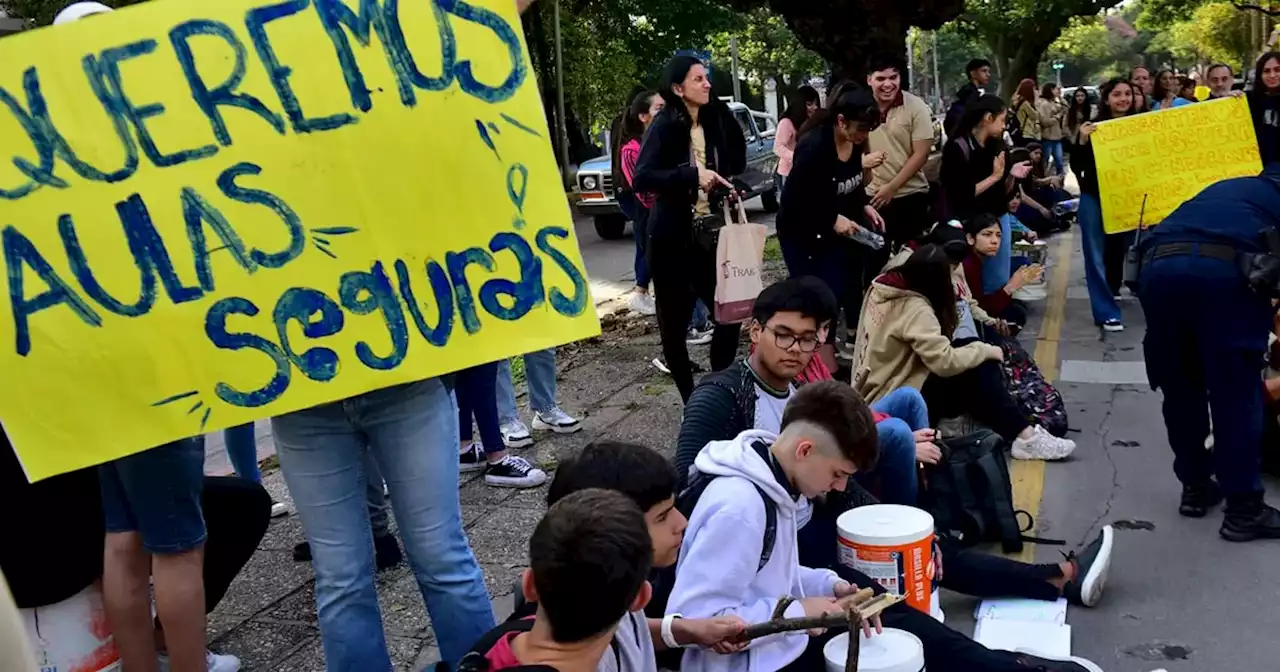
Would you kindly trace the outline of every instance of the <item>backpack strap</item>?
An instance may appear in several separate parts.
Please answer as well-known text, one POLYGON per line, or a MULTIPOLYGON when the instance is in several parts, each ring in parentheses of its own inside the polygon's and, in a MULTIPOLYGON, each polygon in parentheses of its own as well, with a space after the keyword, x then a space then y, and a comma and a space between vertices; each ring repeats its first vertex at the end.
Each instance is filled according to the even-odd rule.
POLYGON ((757 484, 755 487, 764 504, 766 512, 766 521, 763 539, 763 545, 758 565, 757 572, 763 569, 771 557, 777 534, 777 506, 757 484))

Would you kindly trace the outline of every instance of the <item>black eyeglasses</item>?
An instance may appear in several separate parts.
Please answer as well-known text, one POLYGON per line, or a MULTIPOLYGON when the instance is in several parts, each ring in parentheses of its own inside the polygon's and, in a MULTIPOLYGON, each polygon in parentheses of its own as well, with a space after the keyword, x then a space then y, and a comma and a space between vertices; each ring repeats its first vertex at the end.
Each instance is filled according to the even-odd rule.
POLYGON ((789 349, 793 346, 798 344, 801 352, 809 353, 815 351, 821 343, 817 335, 809 335, 801 337, 791 333, 782 333, 764 324, 762 328, 774 334, 775 343, 778 347, 785 350, 789 349))

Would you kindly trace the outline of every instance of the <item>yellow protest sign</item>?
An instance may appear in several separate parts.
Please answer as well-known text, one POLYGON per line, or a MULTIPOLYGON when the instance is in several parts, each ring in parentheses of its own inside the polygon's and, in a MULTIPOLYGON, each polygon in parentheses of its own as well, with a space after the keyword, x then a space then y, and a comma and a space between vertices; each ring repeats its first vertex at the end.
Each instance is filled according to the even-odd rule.
POLYGON ((1198 101, 1208 101, 1211 94, 1210 90, 1207 86, 1199 85, 1195 87, 1194 95, 1198 101))
POLYGON ((0 418, 32 480, 116 458, 173 440, 591 336, 599 330, 513 0, 316 0, 188 2, 164 0, 0 40, 0 226, 6 269, 0 325, 0 418))
POLYGON ((1110 120, 1099 124, 1091 139, 1095 153, 1105 231, 1111 233, 1137 229, 1140 217, 1144 226, 1156 225, 1181 204, 1212 183, 1228 178, 1257 174, 1262 168, 1247 102, 1242 98, 1228 98, 1110 120))

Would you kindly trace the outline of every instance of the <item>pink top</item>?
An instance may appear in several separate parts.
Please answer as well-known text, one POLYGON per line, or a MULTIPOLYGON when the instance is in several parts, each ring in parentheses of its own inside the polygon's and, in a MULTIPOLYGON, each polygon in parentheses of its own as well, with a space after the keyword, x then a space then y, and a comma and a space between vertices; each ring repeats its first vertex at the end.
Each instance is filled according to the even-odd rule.
POLYGON ((793 157, 797 139, 797 129, 789 118, 783 118, 777 126, 774 144, 774 152, 779 158, 777 169, 779 175, 788 176, 793 164, 793 157))
MULTIPOLYGON (((630 188, 633 183, 636 167, 641 147, 639 140, 633 138, 620 149, 621 165, 627 187, 630 188)), ((646 209, 652 209, 655 202, 654 194, 646 193, 635 193, 637 199, 646 209)))

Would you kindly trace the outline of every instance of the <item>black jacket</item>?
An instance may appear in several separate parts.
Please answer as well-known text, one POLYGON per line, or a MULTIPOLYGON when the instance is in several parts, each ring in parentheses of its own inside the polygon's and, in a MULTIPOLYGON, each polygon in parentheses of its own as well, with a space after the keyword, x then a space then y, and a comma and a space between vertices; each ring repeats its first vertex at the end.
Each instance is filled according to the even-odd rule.
MULTIPOLYGON (((792 170, 785 182, 776 224, 779 237, 807 246, 817 245, 819 236, 834 240, 835 234, 833 230, 839 210, 839 200, 836 179, 839 162, 832 125, 823 125, 806 133, 798 142, 795 150, 792 170)), ((865 223, 865 217, 860 211, 848 217, 856 222, 865 223)), ((863 148, 856 148, 850 161, 860 161, 863 148)), ((858 194, 867 202, 864 173, 864 184, 859 187, 858 194)))
MULTIPOLYGON (((659 238, 690 232, 699 187, 697 167, 693 160, 690 134, 693 124, 684 106, 667 105, 654 119, 644 138, 632 185, 635 192, 656 194, 656 202, 650 214, 649 225, 650 235, 659 238)), ((700 109, 699 118, 707 144, 707 167, 727 179, 746 171, 746 147, 744 135, 727 105, 719 101, 714 101, 700 109)))
POLYGON ((755 377, 742 359, 727 368, 704 376, 699 382, 686 404, 678 438, 675 458, 680 491, 687 485, 687 475, 698 453, 710 442, 730 439, 745 431, 754 427, 756 398, 755 377))
POLYGON ((1257 137, 1262 164, 1266 167, 1268 163, 1280 161, 1280 95, 1266 95, 1259 92, 1255 89, 1248 98, 1255 131, 1257 137))
MULTIPOLYGON (((975 194, 977 184, 991 176, 995 159, 1003 148, 1003 140, 990 139, 986 146, 978 145, 971 135, 950 140, 944 148, 939 178, 945 195, 948 217, 965 221, 980 213, 989 213, 998 217, 1008 211, 1008 190, 1005 181, 998 182, 981 194, 975 194)), ((1005 172, 1006 178, 1010 167, 1007 160, 1005 172)))

